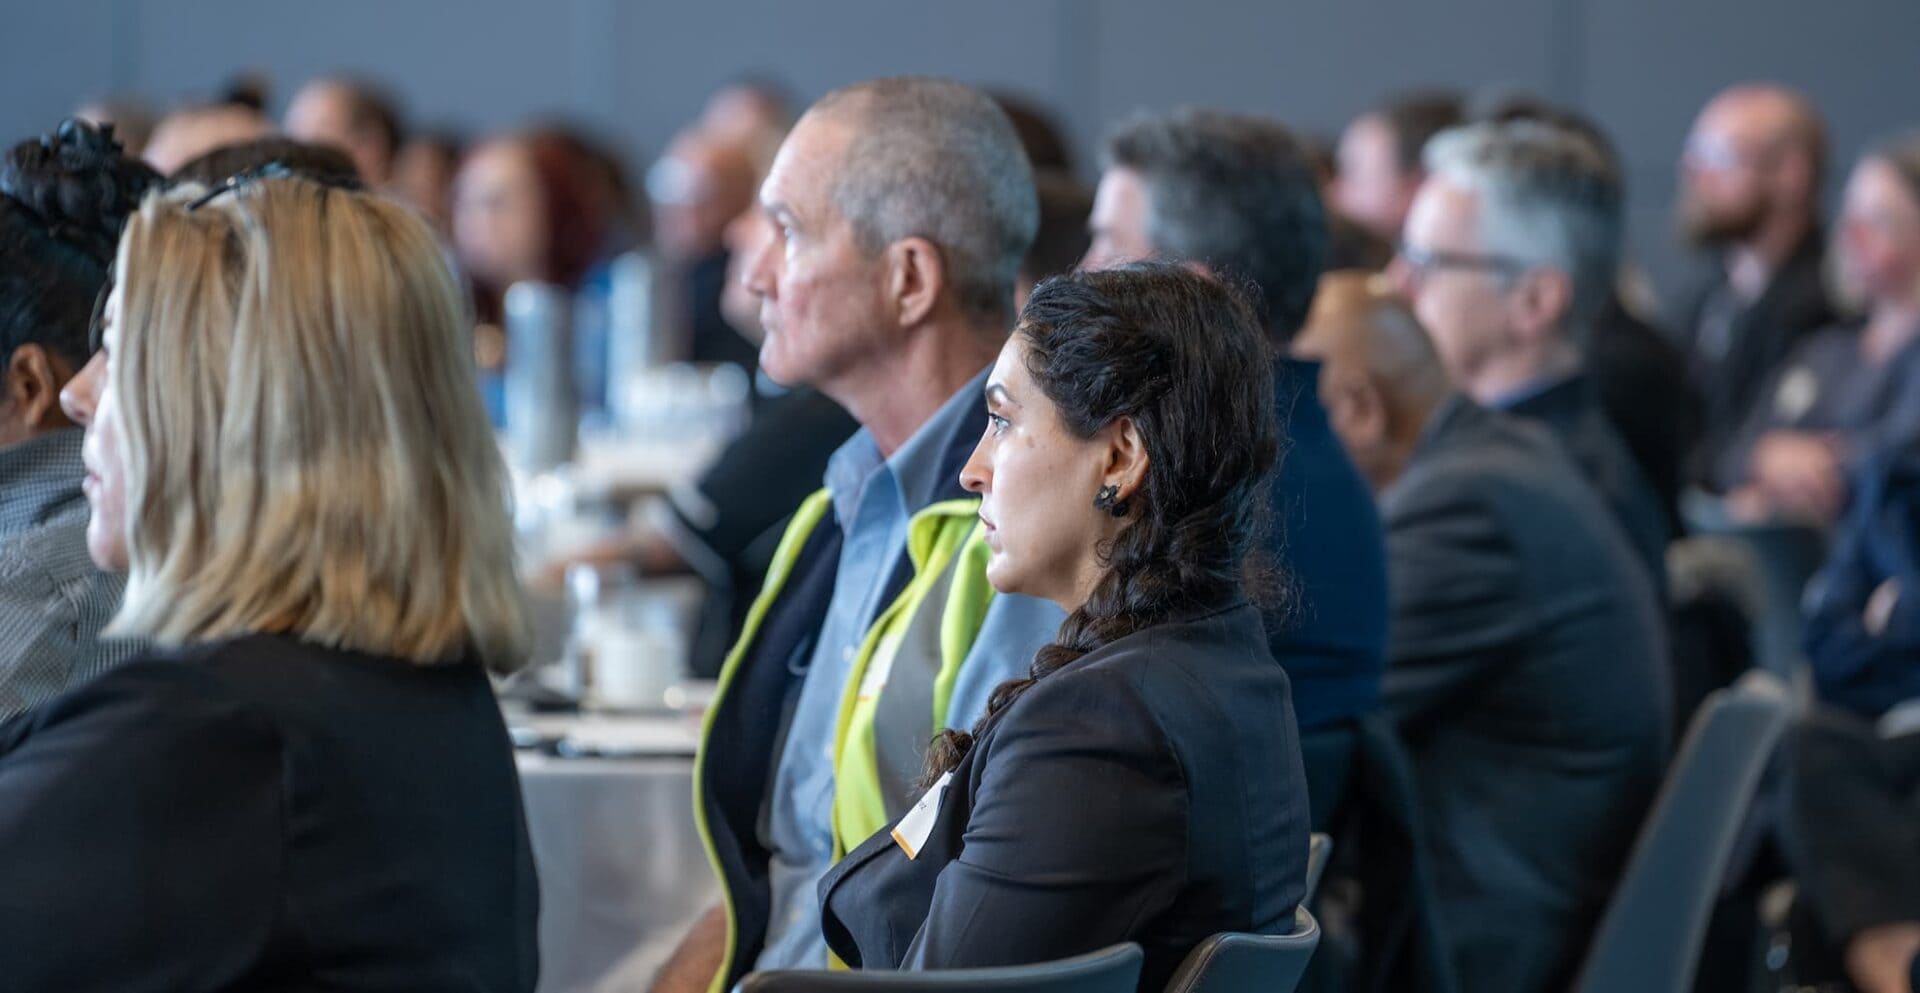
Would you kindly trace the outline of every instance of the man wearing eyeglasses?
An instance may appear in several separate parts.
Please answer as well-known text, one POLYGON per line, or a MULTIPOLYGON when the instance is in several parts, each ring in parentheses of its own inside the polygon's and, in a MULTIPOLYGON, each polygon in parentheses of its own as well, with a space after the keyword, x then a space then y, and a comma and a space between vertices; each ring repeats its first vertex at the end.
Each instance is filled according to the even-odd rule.
POLYGON ((1540 422, 1559 439, 1620 521, 1658 589, 1664 589, 1664 559, 1671 526, 1660 499, 1607 419, 1584 357, 1595 327, 1613 292, 1623 230, 1621 182, 1603 152, 1577 132, 1536 121, 1486 122, 1442 133, 1428 145, 1427 176, 1409 214, 1399 255, 1388 272, 1426 327, 1454 386, 1481 405, 1540 422))
POLYGON ((1690 371, 1704 402, 1704 438, 1694 463, 1694 476, 1703 482, 1747 419, 1764 386, 1798 341, 1835 320, 1823 280, 1824 242, 1817 214, 1826 151, 1823 125, 1816 111, 1801 95, 1773 84, 1744 84, 1722 92, 1705 107, 1689 135, 1680 163, 1681 194, 1679 218, 1683 233, 1695 247, 1719 255, 1714 275, 1693 295, 1684 311, 1683 344, 1689 353, 1690 371))

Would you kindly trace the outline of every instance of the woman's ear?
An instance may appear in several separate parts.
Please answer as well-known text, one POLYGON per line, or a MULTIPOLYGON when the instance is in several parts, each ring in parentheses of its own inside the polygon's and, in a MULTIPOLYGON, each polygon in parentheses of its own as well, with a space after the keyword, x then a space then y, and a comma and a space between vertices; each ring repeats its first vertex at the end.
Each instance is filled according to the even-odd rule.
POLYGON ((1130 501, 1143 486, 1150 464, 1150 458, 1136 425, 1131 417, 1122 417, 1114 422, 1103 432, 1106 437, 1106 468, 1102 478, 1103 484, 1118 487, 1117 501, 1130 501))

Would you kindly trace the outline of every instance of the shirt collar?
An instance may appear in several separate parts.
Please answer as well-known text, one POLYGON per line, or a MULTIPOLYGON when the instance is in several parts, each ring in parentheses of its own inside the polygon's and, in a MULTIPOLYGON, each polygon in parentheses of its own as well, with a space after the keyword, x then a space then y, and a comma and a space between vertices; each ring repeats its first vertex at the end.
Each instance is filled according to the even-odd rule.
POLYGON ((983 388, 991 367, 984 369, 948 399, 889 457, 883 458, 868 429, 861 428, 830 457, 824 479, 837 519, 844 525, 852 519, 867 485, 882 468, 891 473, 900 493, 904 510, 910 515, 931 504, 950 480, 946 479, 942 467, 949 443, 970 412, 984 405, 983 388))
POLYGON ((0 537, 9 537, 35 526, 81 497, 86 470, 80 453, 85 431, 78 426, 58 429, 0 449, 0 537))
POLYGON ((1563 375, 1537 379, 1508 391, 1484 406, 1490 409, 1501 411, 1510 411, 1519 406, 1544 395, 1576 378, 1580 373, 1575 372, 1563 375))

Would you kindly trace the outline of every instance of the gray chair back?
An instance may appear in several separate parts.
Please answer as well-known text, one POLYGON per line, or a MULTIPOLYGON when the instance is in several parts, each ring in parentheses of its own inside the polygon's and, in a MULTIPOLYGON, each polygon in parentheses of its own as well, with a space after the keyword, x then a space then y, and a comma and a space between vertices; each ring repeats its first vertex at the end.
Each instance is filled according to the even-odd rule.
POLYGON ((1304 905, 1296 909, 1294 932, 1282 936, 1224 933, 1208 937, 1189 954, 1167 984, 1166 993, 1293 993, 1321 938, 1318 923, 1304 905))
POLYGON ((1128 942, 1071 958, 1030 965, 972 969, 912 971, 861 970, 849 971, 805 970, 779 970, 750 973, 737 983, 733 993, 956 993, 970 990, 985 993, 1136 993, 1144 954, 1138 944, 1128 942))
POLYGON ((1704 933, 1735 839, 1762 773, 1791 714, 1791 701, 1785 687, 1769 673, 1751 672, 1730 688, 1711 693, 1694 717, 1595 936, 1574 989, 1578 993, 1685 993, 1690 990, 1704 933))
POLYGON ((1330 860, 1333 844, 1331 837, 1327 833, 1315 832, 1310 835, 1310 845, 1305 882, 1305 891, 1301 901, 1305 905, 1310 905, 1317 895, 1317 891, 1330 860))

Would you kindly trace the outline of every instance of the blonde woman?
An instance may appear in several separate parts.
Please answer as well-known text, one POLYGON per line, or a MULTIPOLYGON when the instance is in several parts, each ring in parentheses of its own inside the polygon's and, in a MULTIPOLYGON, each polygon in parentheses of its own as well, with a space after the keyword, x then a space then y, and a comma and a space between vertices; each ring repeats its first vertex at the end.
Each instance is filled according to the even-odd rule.
POLYGON ((101 350, 63 394, 65 409, 85 427, 90 554, 101 567, 129 573, 124 605, 108 630, 151 639, 156 650, 0 729, 0 986, 10 990, 531 990, 536 976, 536 886, 509 742, 483 669, 511 669, 524 655, 523 612, 515 582, 502 469, 476 393, 460 295, 424 222, 374 197, 287 178, 243 178, 148 199, 130 220, 119 246, 101 350))

